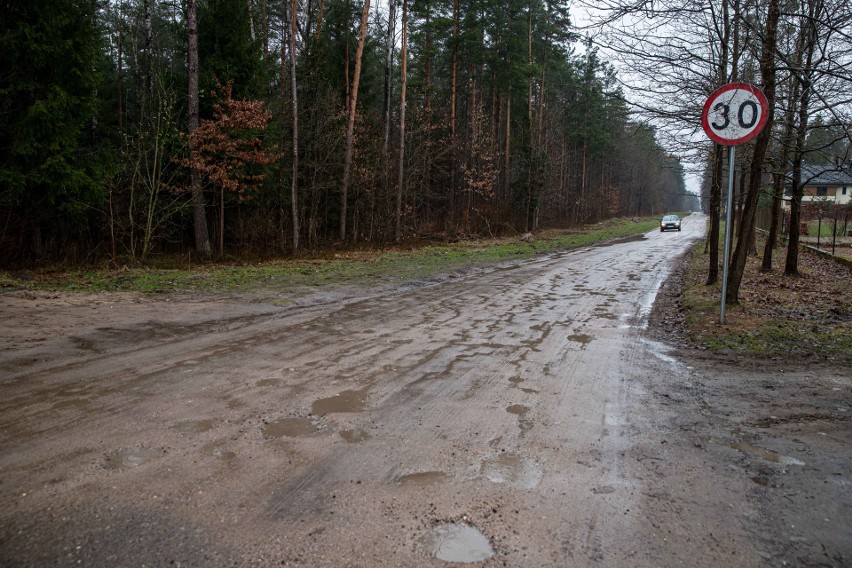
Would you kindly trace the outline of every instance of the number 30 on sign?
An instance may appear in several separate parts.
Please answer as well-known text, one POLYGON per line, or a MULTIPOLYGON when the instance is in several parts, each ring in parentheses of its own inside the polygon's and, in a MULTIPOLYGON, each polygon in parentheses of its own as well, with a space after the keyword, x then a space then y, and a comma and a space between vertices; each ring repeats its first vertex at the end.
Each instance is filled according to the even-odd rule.
POLYGON ((729 146, 741 144, 747 142, 757 135, 763 128, 769 116, 769 111, 766 97, 757 87, 744 83, 730 83, 716 90, 706 101, 702 115, 702 125, 707 135, 714 141, 720 144, 729 146))

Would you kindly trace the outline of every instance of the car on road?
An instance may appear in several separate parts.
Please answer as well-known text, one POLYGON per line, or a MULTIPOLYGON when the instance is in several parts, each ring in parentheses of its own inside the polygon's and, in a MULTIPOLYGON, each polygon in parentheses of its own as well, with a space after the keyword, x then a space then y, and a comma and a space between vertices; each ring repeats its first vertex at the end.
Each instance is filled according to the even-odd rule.
POLYGON ((681 222, 680 218, 676 215, 667 215, 661 218, 660 225, 660 231, 663 232, 670 229, 680 231, 681 229, 681 222))

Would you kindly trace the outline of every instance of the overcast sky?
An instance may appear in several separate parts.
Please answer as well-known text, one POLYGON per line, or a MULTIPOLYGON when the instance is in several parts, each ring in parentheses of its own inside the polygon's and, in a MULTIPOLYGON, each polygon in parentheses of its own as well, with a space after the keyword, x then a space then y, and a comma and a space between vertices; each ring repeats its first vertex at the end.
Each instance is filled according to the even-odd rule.
MULTIPOLYGON (((572 22, 579 33, 584 36, 591 35, 594 45, 599 49, 599 57, 613 66, 622 85, 623 91, 628 103, 641 103, 643 98, 647 94, 638 92, 637 87, 646 84, 646 80, 635 75, 634 71, 622 61, 618 55, 607 47, 607 43, 599 36, 599 30, 595 23, 604 17, 604 11, 597 7, 600 3, 593 0, 575 0, 570 7, 572 22)), ((687 190, 696 194, 700 193, 701 176, 703 168, 703 160, 697 163, 692 156, 679 155, 686 170, 686 180, 687 190)), ((635 30, 637 25, 643 25, 635 19, 626 18, 621 20, 616 24, 620 27, 635 30)), ((700 142, 707 139, 698 122, 694 126, 694 139, 700 142)), ((651 123, 660 130, 664 130, 668 127, 665 122, 658 119, 651 119, 651 123)), ((630 109, 637 113, 636 118, 643 118, 639 109, 632 105, 630 109)), ((666 149, 677 154, 675 147, 666 149)), ((662 137, 660 143, 666 146, 666 140, 662 137)), ((584 45, 578 45, 578 50, 585 50, 584 45)), ((682 124, 677 127, 682 130, 682 124)))

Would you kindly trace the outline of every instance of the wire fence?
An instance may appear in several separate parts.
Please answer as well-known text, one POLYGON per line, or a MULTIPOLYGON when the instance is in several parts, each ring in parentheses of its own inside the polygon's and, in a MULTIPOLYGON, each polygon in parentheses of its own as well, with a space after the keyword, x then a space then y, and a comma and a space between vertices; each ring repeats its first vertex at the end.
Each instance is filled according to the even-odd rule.
MULTIPOLYGON (((803 204, 800 213, 800 242, 836 254, 837 247, 852 247, 852 205, 834 205, 830 206, 803 204)), ((769 231, 772 219, 772 210, 768 208, 760 208, 756 214, 756 225, 758 229, 769 231)), ((785 244, 789 233, 790 211, 785 209, 781 213, 780 234, 785 244)))

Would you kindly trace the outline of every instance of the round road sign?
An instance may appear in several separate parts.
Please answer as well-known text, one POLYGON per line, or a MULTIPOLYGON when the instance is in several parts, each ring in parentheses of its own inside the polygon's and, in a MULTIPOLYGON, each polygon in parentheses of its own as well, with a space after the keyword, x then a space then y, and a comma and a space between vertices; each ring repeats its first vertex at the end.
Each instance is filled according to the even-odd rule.
POLYGON ((730 83, 713 92, 705 103, 702 114, 702 126, 709 137, 717 143, 730 146, 744 143, 752 139, 762 130, 769 116, 768 102, 764 94, 755 86, 744 83, 730 83))

